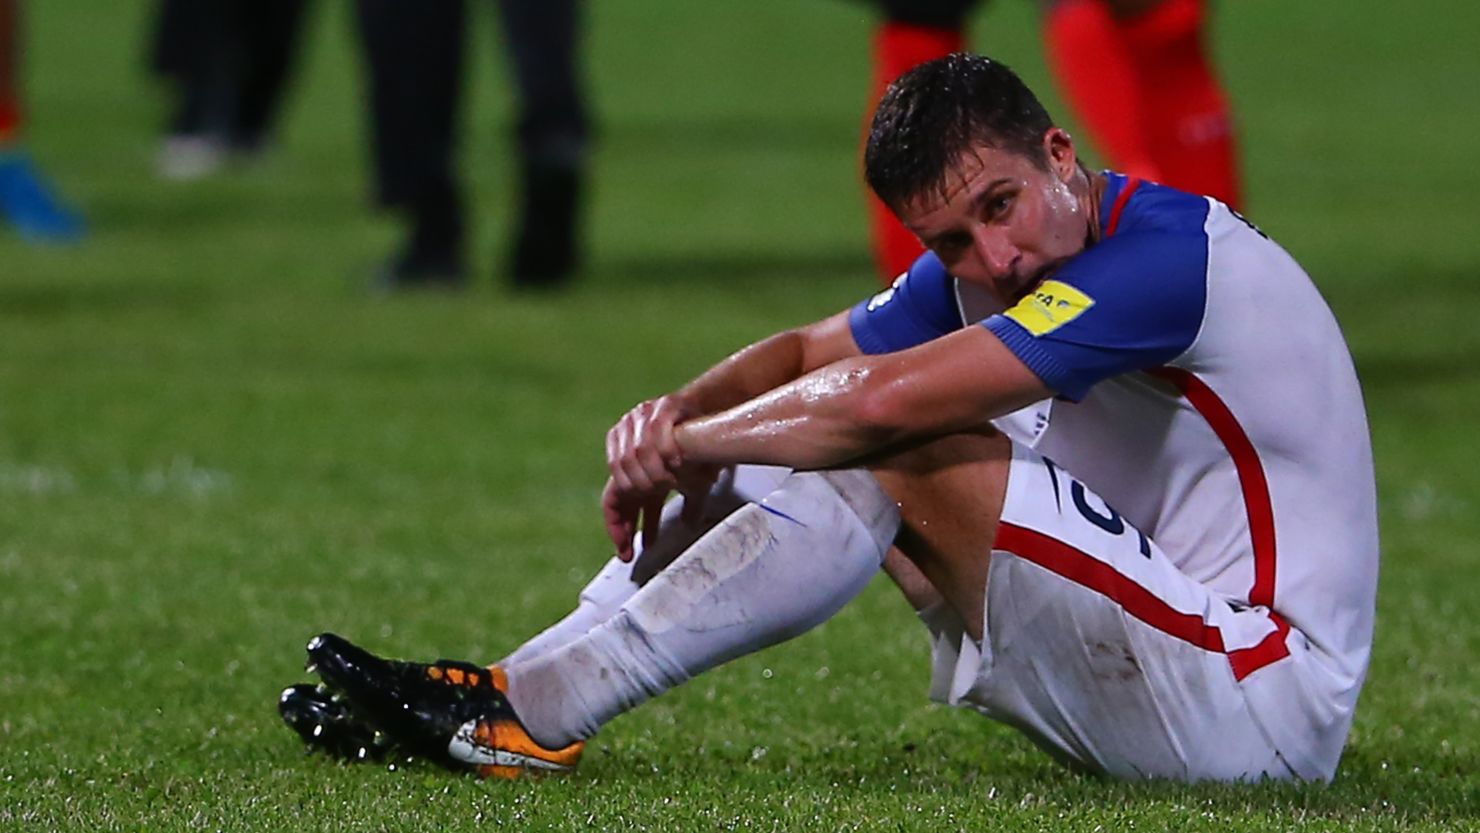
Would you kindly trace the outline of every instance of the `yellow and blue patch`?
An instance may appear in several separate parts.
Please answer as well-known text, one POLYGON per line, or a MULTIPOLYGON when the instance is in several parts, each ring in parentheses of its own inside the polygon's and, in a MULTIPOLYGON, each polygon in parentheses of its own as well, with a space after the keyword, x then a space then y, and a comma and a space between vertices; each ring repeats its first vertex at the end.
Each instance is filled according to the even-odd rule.
POLYGON ((1081 290, 1057 280, 1047 280, 1004 314, 1035 336, 1044 336, 1076 319, 1095 304, 1095 300, 1081 290))

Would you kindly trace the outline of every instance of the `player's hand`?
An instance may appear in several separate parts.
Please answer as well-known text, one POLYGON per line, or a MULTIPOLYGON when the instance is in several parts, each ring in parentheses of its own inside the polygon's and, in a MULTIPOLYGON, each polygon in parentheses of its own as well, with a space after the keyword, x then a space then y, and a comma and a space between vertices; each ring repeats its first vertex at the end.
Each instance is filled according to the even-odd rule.
POLYGON ((666 493, 647 495, 622 491, 616 484, 615 478, 609 478, 602 494, 603 519, 607 532, 615 547, 617 556, 624 562, 630 562, 634 555, 634 543, 639 525, 641 524, 645 541, 651 542, 656 535, 666 493))
POLYGON ((682 455, 674 435, 674 429, 681 422, 699 415, 697 410, 674 394, 640 403, 623 415, 607 434, 606 443, 607 461, 614 487, 624 503, 630 504, 642 496, 647 497, 660 492, 664 496, 678 485, 678 471, 683 464, 682 455))
MULTIPOLYGON (((609 478, 602 496, 603 519, 608 533, 616 549, 617 556, 624 562, 631 561, 635 553, 635 539, 640 526, 645 547, 651 547, 658 538, 666 492, 647 495, 636 493, 623 493, 616 485, 614 479, 609 478)), ((678 472, 678 488, 683 497, 683 518, 691 527, 701 523, 708 496, 723 467, 711 465, 685 467, 678 472)))

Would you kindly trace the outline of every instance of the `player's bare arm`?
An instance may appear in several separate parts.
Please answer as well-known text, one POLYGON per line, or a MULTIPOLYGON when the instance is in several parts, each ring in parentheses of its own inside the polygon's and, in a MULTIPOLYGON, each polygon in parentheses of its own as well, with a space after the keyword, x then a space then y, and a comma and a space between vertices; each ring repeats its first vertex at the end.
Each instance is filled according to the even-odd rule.
POLYGON ((1053 392, 994 335, 980 326, 968 328, 899 353, 868 357, 860 356, 839 361, 718 414, 683 423, 674 433, 686 463, 734 464, 742 462, 784 465, 800 469, 829 468, 907 441, 983 429, 991 419, 1047 397, 1053 392))

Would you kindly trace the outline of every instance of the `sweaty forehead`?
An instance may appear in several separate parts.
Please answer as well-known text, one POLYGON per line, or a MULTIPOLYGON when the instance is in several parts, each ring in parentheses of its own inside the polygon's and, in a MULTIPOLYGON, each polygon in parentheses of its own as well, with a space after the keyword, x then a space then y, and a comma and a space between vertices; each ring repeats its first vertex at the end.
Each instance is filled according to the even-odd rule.
POLYGON ((937 182, 906 202, 905 207, 907 213, 918 216, 933 213, 962 197, 969 196, 1001 178, 1016 178, 1025 161, 1016 155, 987 146, 977 145, 963 152, 945 169, 937 182))

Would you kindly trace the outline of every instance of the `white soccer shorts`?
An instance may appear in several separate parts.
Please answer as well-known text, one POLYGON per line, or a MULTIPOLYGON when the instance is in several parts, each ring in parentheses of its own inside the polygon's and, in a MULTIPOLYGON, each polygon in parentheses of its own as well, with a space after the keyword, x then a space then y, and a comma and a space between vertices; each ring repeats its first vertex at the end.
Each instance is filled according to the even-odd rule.
POLYGON ((1188 780, 1329 779, 1333 776, 1351 716, 1335 712, 1316 692, 1329 689, 1330 676, 1300 633, 1268 610, 1233 603, 1181 572, 1160 548, 1076 480, 1038 454, 1015 443, 1007 494, 989 571, 982 645, 965 636, 955 615, 939 610, 921 613, 934 634, 932 698, 971 707, 1020 729, 1061 760, 1118 777, 1188 780))

